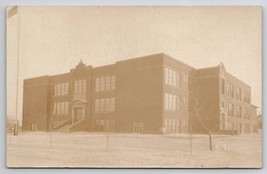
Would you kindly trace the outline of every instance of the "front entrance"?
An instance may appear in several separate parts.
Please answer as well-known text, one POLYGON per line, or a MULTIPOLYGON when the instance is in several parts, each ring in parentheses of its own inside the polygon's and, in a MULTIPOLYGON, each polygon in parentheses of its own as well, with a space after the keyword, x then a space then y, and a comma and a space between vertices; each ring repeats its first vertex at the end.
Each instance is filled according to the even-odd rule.
POLYGON ((74 124, 84 119, 85 117, 84 107, 74 107, 73 109, 72 124, 74 124))

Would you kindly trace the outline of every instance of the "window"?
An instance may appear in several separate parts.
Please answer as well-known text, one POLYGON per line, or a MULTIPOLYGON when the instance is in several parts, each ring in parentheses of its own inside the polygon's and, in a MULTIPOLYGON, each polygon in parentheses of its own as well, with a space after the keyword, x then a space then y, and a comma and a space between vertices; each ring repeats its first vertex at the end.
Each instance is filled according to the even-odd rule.
POLYGON ((236 99, 241 101, 241 88, 237 87, 236 92, 236 99))
POLYGON ((55 87, 55 96, 61 96, 68 95, 69 83, 59 83, 61 84, 56 84, 55 87))
POLYGON ((54 105, 53 114, 56 115, 64 115, 68 114, 68 102, 55 102, 54 105))
POLYGON ((245 133, 249 134, 250 132, 250 124, 245 124, 244 130, 244 134, 245 133))
POLYGON ((64 112, 64 102, 60 102, 60 113, 63 114, 64 112))
POLYGON ((183 97, 183 104, 186 105, 187 103, 186 99, 187 98, 183 97))
POLYGON ((169 85, 171 85, 172 87, 173 83, 173 72, 170 68, 169 70, 169 76, 170 74, 169 79, 169 85))
POLYGON ((250 93, 246 91, 245 94, 244 98, 244 102, 249 103, 250 103, 250 93))
POLYGON ((176 109, 176 96, 174 95, 171 96, 173 97, 172 110, 175 111, 176 109))
POLYGON ((234 130, 234 122, 229 122, 228 126, 228 130, 234 130))
POLYGON ((225 79, 221 78, 221 94, 225 94, 225 79))
POLYGON ((169 94, 169 110, 173 110, 172 106, 174 105, 172 105, 173 99, 173 98, 171 94, 169 94))
POLYGON ((115 90, 116 78, 115 76, 111 76, 111 90, 115 90))
POLYGON ((110 111, 110 98, 106 98, 105 101, 105 111, 108 112, 110 111))
POLYGON ((100 100, 100 112, 105 112, 105 99, 103 98, 101 99, 100 100))
POLYGON ((169 98, 169 96, 166 92, 165 94, 165 110, 169 110, 169 105, 168 107, 169 103, 168 105, 169 102, 168 96, 169 98))
POLYGON ((55 96, 59 96, 59 90, 58 85, 55 85, 55 96))
POLYGON ((100 91, 105 91, 105 77, 101 77, 100 84, 100 91))
POLYGON ((177 80, 176 78, 177 85, 176 86, 180 88, 181 87, 180 78, 180 73, 176 73, 176 76, 177 80))
POLYGON ((184 84, 186 88, 188 85, 188 75, 185 74, 184 77, 184 84))
POLYGON ((86 92, 86 80, 82 80, 81 79, 80 84, 82 86, 81 89, 82 87, 81 92, 86 92))
POLYGON ((68 114, 68 106, 69 108, 68 102, 63 102, 65 103, 64 110, 64 114, 68 114))
POLYGON ((182 77, 184 85, 186 82, 186 77, 185 73, 182 73, 182 77))
POLYGON ((95 112, 99 112, 99 107, 100 103, 99 99, 95 99, 95 112))
POLYGON ((229 102, 228 105, 228 115, 232 117, 234 116, 234 104, 229 102))
POLYGON ((112 112, 115 111, 115 98, 98 98, 100 99, 95 99, 95 112, 98 113, 112 112))
POLYGON ((180 75, 180 87, 182 87, 182 85, 183 85, 185 80, 184 75, 185 74, 181 72, 180 75))
POLYGON ((180 85, 180 89, 182 86, 183 80, 184 76, 183 78, 183 73, 179 73, 180 79, 180 83, 179 81, 180 85))
POLYGON ((175 95, 173 95, 171 94, 165 93, 165 103, 164 101, 165 105, 165 110, 170 111, 174 111, 178 110, 179 106, 179 100, 178 102, 179 98, 175 95))
POLYGON ((177 87, 175 86, 177 86, 176 83, 176 73, 177 72, 173 71, 173 86, 177 87))
POLYGON ((227 96, 230 97, 230 85, 231 84, 227 83, 227 96))
POLYGON ((169 68, 165 68, 165 84, 168 85, 175 87, 179 87, 179 89, 182 85, 183 82, 185 85, 186 86, 188 82, 188 77, 185 73, 181 72, 176 72, 176 71, 169 68))
POLYGON ((74 93, 82 93, 86 92, 86 80, 78 80, 74 82, 75 84, 74 86, 75 90, 74 88, 74 93))
POLYGON ((110 111, 115 111, 115 98, 111 98, 110 101, 110 111))
POLYGON ((239 118, 241 118, 241 107, 242 106, 238 105, 236 107, 236 116, 239 118))
POLYGON ((253 125, 253 133, 257 133, 258 132, 258 128, 257 125, 253 125))
POLYGON ((110 91, 110 76, 106 76, 106 91, 110 91))
POLYGON ((246 119, 250 119, 250 109, 247 107, 245 107, 244 114, 244 118, 246 119))
POLYGON ((169 84, 169 72, 168 68, 165 68, 165 84, 169 84))
POLYGON ((101 77, 96 79, 96 92, 102 91, 106 91, 115 90, 115 83, 116 79, 115 76, 104 76, 106 77, 101 77))
POLYGON ((221 103, 221 108, 224 108, 225 106, 225 102, 223 100, 221 103))
POLYGON ((234 87, 231 83, 230 85, 230 95, 233 99, 234 97, 234 87))
POLYGON ((176 101, 177 102, 176 105, 176 109, 179 110, 180 110, 180 96, 175 97, 177 98, 176 101))
POLYGON ((98 78, 96 78, 95 84, 96 84, 95 88, 97 93, 98 92, 100 91, 100 79, 98 78))

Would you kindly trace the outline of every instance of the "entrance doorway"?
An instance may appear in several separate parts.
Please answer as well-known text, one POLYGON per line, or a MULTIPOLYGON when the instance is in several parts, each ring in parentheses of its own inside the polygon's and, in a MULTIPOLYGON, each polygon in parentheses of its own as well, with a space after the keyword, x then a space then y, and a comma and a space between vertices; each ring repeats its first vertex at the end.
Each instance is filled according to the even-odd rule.
POLYGON ((83 120, 85 115, 84 111, 84 107, 74 107, 73 110, 72 124, 76 124, 74 123, 81 121, 79 120, 83 120))

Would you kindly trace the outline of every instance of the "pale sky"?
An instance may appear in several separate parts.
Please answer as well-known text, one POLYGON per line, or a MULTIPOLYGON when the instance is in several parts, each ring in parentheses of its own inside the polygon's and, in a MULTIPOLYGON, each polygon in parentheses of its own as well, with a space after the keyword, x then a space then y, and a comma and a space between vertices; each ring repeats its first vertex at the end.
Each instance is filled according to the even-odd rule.
MULTIPOLYGON (((163 52, 195 68, 202 68, 212 66, 216 66, 222 61, 228 72, 251 86, 252 94, 252 104, 260 107, 259 112, 261 114, 262 86, 262 75, 261 71, 262 65, 262 10, 258 7, 20 7, 20 52, 19 61, 20 67, 19 72, 19 111, 18 117, 21 121, 22 113, 22 103, 23 79, 39 76, 56 74, 68 72, 82 59, 87 65, 98 66, 115 63, 116 61, 163 52)), ((17 50, 18 14, 7 20, 7 114, 16 117, 16 92, 17 50)))

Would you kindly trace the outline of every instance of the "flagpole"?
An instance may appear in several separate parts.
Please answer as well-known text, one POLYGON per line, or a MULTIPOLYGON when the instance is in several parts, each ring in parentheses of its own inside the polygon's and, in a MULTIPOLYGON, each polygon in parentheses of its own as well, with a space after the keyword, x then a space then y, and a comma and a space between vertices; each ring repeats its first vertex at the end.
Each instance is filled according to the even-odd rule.
POLYGON ((18 13, 18 26, 17 39, 18 37, 17 42, 17 81, 16 96, 16 125, 14 135, 17 136, 18 134, 19 121, 18 120, 18 97, 19 81, 19 64, 20 48, 20 8, 18 5, 17 9, 18 13))

